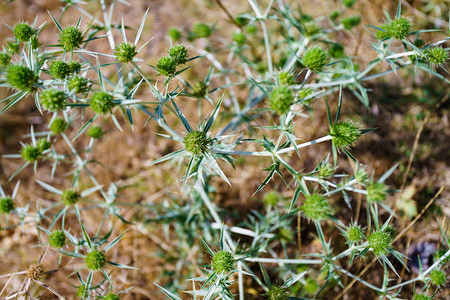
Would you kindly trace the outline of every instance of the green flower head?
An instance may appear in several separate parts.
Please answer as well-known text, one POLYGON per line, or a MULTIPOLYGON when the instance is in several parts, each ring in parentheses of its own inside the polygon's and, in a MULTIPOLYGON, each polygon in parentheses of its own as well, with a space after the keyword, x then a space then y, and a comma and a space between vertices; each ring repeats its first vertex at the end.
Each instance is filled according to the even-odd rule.
POLYGON ((33 34, 34 34, 34 30, 26 23, 19 23, 13 28, 15 38, 20 41, 29 41, 33 34))
POLYGON ((76 94, 81 93, 85 93, 88 89, 88 85, 89 81, 85 78, 80 76, 75 76, 69 79, 68 86, 69 90, 73 91, 76 94))
POLYGON ((328 60, 327 52, 322 48, 317 46, 306 51, 306 52, 303 58, 302 63, 305 67, 312 71, 321 71, 326 64, 328 60))
POLYGON ((195 23, 193 27, 193 33, 194 33, 196 37, 202 38, 206 38, 210 36, 211 34, 211 29, 207 24, 201 23, 195 23))
POLYGON ((387 32, 391 38, 392 37, 393 37, 397 39, 403 39, 408 36, 410 31, 411 25, 411 21, 408 19, 402 17, 394 19, 387 28, 387 32))
POLYGON ((349 7, 353 6, 355 4, 356 0, 344 0, 342 1, 344 6, 349 7))
POLYGON ((41 155, 42 154, 39 148, 32 145, 26 145, 22 147, 21 154, 22 158, 28 162, 35 162, 41 155))
POLYGON ((50 126, 50 130, 51 130, 53 134, 59 134, 63 132, 67 128, 67 124, 63 118, 56 118, 51 122, 50 126))
POLYGON ((66 236, 64 232, 65 231, 58 230, 56 230, 52 232, 49 237, 49 243, 52 247, 60 249, 66 245, 66 236))
POLYGON ((68 206, 76 204, 79 200, 81 196, 80 194, 73 190, 69 189, 66 189, 61 196, 61 201, 68 206))
POLYGON ((361 23, 361 17, 359 16, 350 16, 352 17, 348 17, 341 20, 342 25, 347 29, 351 29, 354 27, 355 27, 361 23))
POLYGON ((103 133, 102 128, 98 126, 94 126, 90 127, 87 133, 89 137, 96 139, 98 139, 102 137, 103 133))
POLYGON ((294 101, 294 96, 291 90, 288 86, 283 85, 281 86, 275 87, 270 95, 269 100, 269 104, 272 110, 278 112, 276 113, 282 114, 287 113, 290 109, 290 108, 294 101))
POLYGON ((116 44, 115 50, 116 60, 122 63, 127 63, 132 61, 133 59, 137 54, 136 50, 136 46, 133 45, 127 42, 122 42, 121 44, 117 45, 116 44))
POLYGON ((427 295, 423 294, 415 294, 414 296, 414 300, 432 300, 433 298, 427 295))
POLYGON ((14 210, 15 206, 12 198, 8 197, 0 197, 0 213, 8 214, 9 213, 13 210, 14 210))
POLYGON ((218 253, 214 255, 212 263, 213 270, 217 273, 228 273, 233 270, 234 260, 232 253, 223 250, 218 252, 218 253))
POLYGON ((383 24, 382 24, 378 27, 382 30, 377 30, 376 33, 376 38, 379 40, 383 40, 391 37, 388 31, 389 27, 389 24, 385 23, 383 24))
POLYGON ((276 286, 271 286, 267 292, 268 300, 288 300, 288 294, 285 288, 284 287, 276 286))
POLYGON ((65 93, 54 88, 52 88, 44 91, 40 94, 40 98, 42 106, 46 109, 50 111, 57 112, 63 108, 65 103, 66 97, 65 93))
POLYGON ((278 73, 278 79, 280 84, 283 85, 291 85, 295 83, 295 77, 293 73, 285 71, 282 71, 278 73))
POLYGON ((436 269, 430 272, 430 277, 432 284, 439 287, 445 285, 447 280, 446 274, 445 272, 441 270, 436 269))
POLYGON ((234 43, 235 41, 238 46, 242 46, 244 45, 246 41, 246 37, 244 33, 240 32, 237 32, 233 34, 233 37, 234 43))
POLYGON ((352 224, 352 225, 348 227, 345 233, 345 237, 347 241, 349 244, 353 244, 361 241, 365 236, 363 233, 363 230, 357 225, 352 224))
POLYGON ((196 83, 192 86, 192 95, 193 95, 200 98, 205 96, 207 93, 207 86, 205 82, 201 81, 196 83))
POLYGON ((37 148, 39 149, 41 153, 45 151, 46 150, 50 149, 51 145, 51 142, 44 138, 42 138, 38 140, 36 144, 37 144, 37 148))
POLYGON ((337 168, 337 167, 325 162, 321 164, 320 164, 317 169, 317 174, 318 178, 323 179, 325 179, 331 177, 335 172, 337 168))
POLYGON ((165 57, 160 58, 157 64, 157 69, 160 74, 165 76, 169 78, 174 76, 176 72, 177 62, 173 57, 169 56, 165 56, 165 57))
POLYGON ((385 228, 387 229, 380 229, 370 234, 367 239, 369 244, 369 247, 373 252, 376 256, 382 255, 386 255, 389 251, 391 249, 391 245, 390 245, 394 237, 394 236, 390 227, 389 229, 385 228))
POLYGON ((341 44, 337 44, 335 43, 333 44, 332 44, 328 51, 329 55, 334 58, 339 58, 343 56, 344 56, 344 48, 341 44))
POLYGON ((208 147, 211 141, 210 140, 205 133, 204 133, 200 131, 192 131, 188 133, 187 133, 184 139, 184 143, 185 149, 188 153, 194 156, 199 156, 205 153, 208 149, 208 147))
POLYGON ((169 56, 175 61, 177 65, 185 64, 188 60, 188 52, 187 48, 183 45, 176 45, 172 47, 171 47, 168 52, 169 56))
POLYGON ((277 192, 273 191, 271 191, 267 193, 264 198, 263 201, 267 206, 273 206, 277 205, 278 202, 280 198, 280 196, 277 192))
POLYGON ((71 51, 79 48, 83 41, 83 35, 82 33, 77 27, 73 26, 67 26, 67 27, 63 29, 60 35, 60 41, 62 45, 67 51, 71 51))
POLYGON ((366 187, 367 193, 366 197, 368 202, 373 203, 378 203, 382 202, 386 199, 387 193, 387 188, 385 184, 380 182, 375 182, 371 183, 366 187))
POLYGON ((449 58, 449 56, 448 51, 441 47, 437 47, 429 50, 427 50, 424 52, 425 56, 429 61, 430 63, 435 64, 440 64, 438 65, 444 64, 449 58))
POLYGON ((33 49, 38 49, 41 45, 41 44, 38 39, 37 35, 33 35, 30 39, 30 44, 33 49))
POLYGON ((8 66, 11 60, 11 55, 8 53, 4 52, 0 52, 0 66, 6 67, 7 66, 8 66))
POLYGON ((38 78, 37 77, 32 70, 25 66, 21 65, 12 65, 7 68, 6 74, 6 78, 8 83, 14 88, 20 91, 26 92, 31 91, 35 89, 35 84, 38 78))
POLYGON ((350 147, 354 145, 359 138, 361 134, 361 132, 357 124, 351 121, 345 122, 347 121, 343 121, 333 124, 328 134, 332 137, 334 142, 337 147, 345 149, 350 147))
POLYGON ((300 208, 303 212, 306 218, 315 221, 321 221, 327 219, 329 214, 331 214, 331 210, 328 202, 326 198, 319 194, 315 193, 310 195, 307 195, 305 200, 303 204, 302 204, 300 208))
POLYGON ((177 41, 181 38, 181 33, 177 28, 173 27, 168 30, 168 35, 172 40, 177 41))
POLYGON ((18 53, 20 49, 20 45, 18 41, 16 42, 7 42, 7 52, 11 54, 18 53))
POLYGON ((77 61, 73 61, 69 63, 69 67, 70 73, 74 73, 79 72, 81 68, 81 64, 77 61))
POLYGON ((59 79, 63 79, 67 77, 71 73, 71 69, 69 64, 63 61, 57 60, 56 60, 51 63, 49 71, 53 78, 59 79))
POLYGON ((85 263, 88 269, 92 270, 93 271, 99 270, 103 268, 106 262, 106 258, 104 252, 99 250, 93 250, 87 254, 85 258, 85 263))
POLYGON ((113 97, 114 96, 108 93, 109 92, 101 91, 97 91, 93 96, 90 103, 92 109, 95 113, 100 114, 105 114, 109 113, 114 106, 113 97))

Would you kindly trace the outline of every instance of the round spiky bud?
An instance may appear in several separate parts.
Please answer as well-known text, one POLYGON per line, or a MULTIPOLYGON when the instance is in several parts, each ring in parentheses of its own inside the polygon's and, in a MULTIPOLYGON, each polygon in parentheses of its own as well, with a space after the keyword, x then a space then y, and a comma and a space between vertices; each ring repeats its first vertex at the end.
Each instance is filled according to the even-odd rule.
POLYGON ((70 73, 75 73, 79 71, 80 71, 81 67, 81 66, 80 62, 76 61, 73 61, 69 63, 69 69, 70 73))
POLYGON ((337 147, 342 148, 347 148, 353 146, 360 136, 361 132, 357 124, 351 121, 342 121, 332 125, 332 126, 328 134, 332 137, 334 142, 337 147))
POLYGON ((291 90, 288 86, 283 85, 275 88, 273 90, 269 98, 269 104, 272 110, 273 110, 281 114, 287 113, 289 110, 294 101, 294 96, 291 90))
POLYGON ((168 52, 169 56, 173 58, 177 65, 185 64, 187 62, 188 54, 188 49, 183 45, 176 45, 172 47, 171 47, 168 52))
POLYGON ((24 23, 18 23, 14 28, 14 35, 17 40, 22 41, 29 41, 31 37, 34 33, 34 31, 28 24, 24 23))
POLYGON ((40 279, 44 274, 44 269, 42 265, 38 264, 33 264, 31 265, 30 265, 27 271, 26 276, 30 279, 34 281, 40 279))
POLYGON ((0 52, 0 66, 6 67, 7 66, 8 66, 11 60, 11 55, 8 53, 4 52, 0 52))
POLYGON ((311 88, 302 88, 299 92, 299 97, 303 99, 307 97, 313 93, 315 91, 311 88))
POLYGON ((40 157, 41 153, 41 152, 39 148, 32 145, 26 145, 22 147, 21 154, 22 158, 28 162, 34 162, 40 157))
POLYGON ((38 39, 37 35, 33 35, 30 39, 30 44, 33 49, 38 49, 41 45, 41 44, 38 39))
POLYGON ((83 35, 82 33, 77 27, 73 26, 67 26, 67 27, 63 29, 60 35, 60 41, 63 46, 67 51, 71 51, 75 49, 79 48, 83 41, 83 35))
POLYGON ((56 60, 55 62, 54 60, 50 66, 50 67, 49 71, 52 76, 53 77, 57 79, 63 79, 70 75, 71 71, 70 65, 64 61, 56 60))
POLYGON ((391 37, 388 31, 389 27, 389 24, 385 23, 383 24, 382 24, 378 27, 382 30, 377 30, 376 33, 376 38, 380 40, 383 40, 391 37))
POLYGON ((380 182, 372 182, 366 187, 367 193, 366 198, 368 202, 373 203, 378 203, 382 202, 386 199, 387 193, 387 188, 385 184, 380 182))
POLYGON ((41 153, 48 149, 50 149, 51 146, 51 142, 44 138, 40 139, 39 139, 36 144, 37 144, 37 148, 41 151, 41 153))
POLYGON ((61 196, 61 201, 68 206, 76 204, 79 200, 81 196, 80 195, 80 194, 73 190, 69 189, 66 189, 61 196))
POLYGON ((133 59, 137 54, 136 50, 136 46, 131 44, 127 42, 122 42, 121 44, 117 45, 116 44, 115 51, 116 58, 119 62, 126 63, 131 62, 133 59))
POLYGON ((341 20, 342 25, 347 29, 351 29, 356 26, 360 24, 361 22, 361 17, 359 16, 350 16, 352 17, 348 17, 341 20))
POLYGON ((193 33, 194 33, 196 37, 202 38, 206 38, 210 36, 211 34, 211 29, 207 24, 201 23, 195 23, 193 27, 193 33))
POLYGON ((217 273, 228 273, 233 270, 234 260, 232 253, 223 250, 218 252, 218 253, 214 255, 212 263, 213 270, 217 273))
POLYGON ((446 285, 445 284, 447 280, 445 271, 435 269, 436 270, 431 271, 430 273, 430 277, 432 284, 439 287, 440 286, 446 285))
POLYGON ((66 244, 66 236, 64 232, 65 231, 58 230, 56 230, 52 232, 49 237, 49 243, 51 247, 58 248, 58 249, 64 247, 66 244))
POLYGON ((443 64, 449 59, 449 55, 447 51, 444 48, 438 47, 427 50, 424 53, 426 58, 433 64, 443 64))
POLYGON ((357 225, 352 224, 352 225, 348 227, 345 233, 345 237, 348 243, 351 244, 359 242, 365 237, 361 228, 357 225))
POLYGON ((51 122, 50 126, 50 130, 51 130, 53 134, 58 134, 63 133, 67 126, 67 124, 63 118, 56 118, 51 122))
POLYGON ((347 7, 350 7, 354 5, 356 1, 357 0, 343 0, 343 5, 347 7))
POLYGON ((90 127, 87 133, 89 137, 96 139, 98 139, 102 137, 103 133, 102 128, 98 126, 94 126, 90 127))
POLYGON ((119 298, 120 300, 119 295, 110 293, 111 294, 109 294, 103 299, 108 300, 119 300, 119 298))
POLYGON ((423 294, 415 294, 414 296, 414 300, 432 300, 433 298, 427 295, 423 294))
POLYGON ((315 221, 321 221, 327 219, 331 212, 327 199, 323 196, 316 193, 310 194, 312 195, 307 195, 305 200, 303 204, 302 204, 300 208, 303 212, 306 218, 315 221))
POLYGON ((195 156, 199 156, 206 152, 208 150, 208 146, 210 142, 210 140, 205 133, 204 133, 200 131, 192 131, 188 133, 187 133, 184 139, 184 146, 186 151, 190 154, 195 156))
POLYGON ((344 47, 340 44, 332 44, 332 45, 328 50, 329 55, 334 58, 339 58, 343 56, 344 56, 344 47))
POLYGON ((160 74, 165 76, 168 77, 173 77, 176 71, 177 63, 177 62, 173 57, 169 56, 165 56, 160 58, 157 64, 157 69, 160 74))
POLYGON ((203 97, 206 95, 207 91, 207 86, 205 82, 201 81, 196 83, 192 86, 192 95, 196 96, 197 97, 203 97))
POLYGON ((293 73, 285 71, 282 71, 278 73, 278 79, 280 84, 283 85, 291 85, 295 83, 295 77, 293 73))
POLYGON ((303 58, 302 63, 305 67, 312 71, 321 71, 326 64, 328 60, 327 52, 322 48, 317 46, 306 51, 306 52, 303 58))
POLYGON ((246 37, 244 33, 240 32, 237 32, 233 34, 233 37, 234 43, 235 41, 237 45, 242 46, 244 45, 246 41, 246 37))
POLYGON ((37 77, 32 70, 25 66, 21 65, 12 65, 7 68, 6 76, 7 82, 14 88, 20 91, 31 91, 35 89, 35 84, 37 81, 37 77))
POLYGON ((274 286, 270 287, 267 293, 268 299, 269 300, 288 300, 288 294, 285 288, 283 287, 277 286, 274 286))
POLYGON ((364 185, 367 183, 369 177, 366 171, 361 167, 359 167, 355 169, 355 172, 354 177, 357 182, 364 185))
POLYGON ((97 91, 93 96, 90 104, 93 111, 98 114, 105 114, 110 112, 114 105, 113 98, 113 96, 107 92, 103 91, 97 91))
POLYGON ((71 78, 68 83, 69 90, 73 91, 76 94, 80 93, 84 93, 87 91, 89 82, 86 78, 79 76, 75 76, 71 78))
POLYGON ((42 106, 46 109, 50 111, 57 112, 63 108, 65 103, 66 97, 65 93, 54 88, 52 88, 44 91, 40 94, 40 98, 42 106))
POLYGON ((172 40, 177 41, 181 38, 181 32, 176 28, 173 27, 168 30, 168 35, 172 40))
POLYGON ((20 45, 19 42, 7 42, 7 52, 11 54, 18 53, 20 49, 20 45))
POLYGON ((280 198, 279 194, 277 192, 273 191, 271 191, 266 194, 263 200, 264 203, 268 206, 275 206, 278 202, 280 198))
POLYGON ((255 25, 253 24, 249 24, 251 25, 247 25, 245 28, 246 31, 251 34, 255 34, 257 31, 257 29, 255 25))
POLYGON ((15 206, 12 198, 8 197, 0 197, 0 213, 2 213, 7 214, 13 210, 14 210, 15 206))
POLYGON ((409 34, 411 26, 411 22, 410 20, 406 18, 401 17, 395 19, 391 22, 387 28, 387 33, 388 33, 390 37, 394 37, 398 39, 402 39, 406 37, 409 34))
POLYGON ((95 271, 103 268, 106 262, 106 260, 105 255, 103 251, 97 250, 95 249, 88 253, 85 258, 85 263, 88 269, 95 271))
POLYGON ((390 244, 393 239, 393 235, 391 231, 392 230, 380 229, 376 231, 375 231, 369 235, 367 239, 369 244, 369 247, 373 252, 376 256, 382 255, 386 255, 389 251, 391 248, 390 244))
POLYGON ((332 165, 328 163, 323 163, 319 165, 317 169, 317 174, 318 178, 323 179, 325 179, 331 177, 335 172, 337 168, 337 167, 332 165))

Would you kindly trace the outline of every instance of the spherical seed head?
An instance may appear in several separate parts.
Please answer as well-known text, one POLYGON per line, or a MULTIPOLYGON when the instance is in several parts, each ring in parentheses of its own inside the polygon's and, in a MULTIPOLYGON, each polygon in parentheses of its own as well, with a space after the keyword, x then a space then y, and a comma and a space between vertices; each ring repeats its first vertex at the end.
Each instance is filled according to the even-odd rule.
POLYGON ((168 35, 172 40, 177 41, 181 38, 181 32, 176 28, 173 27, 168 30, 168 35))
POLYGON ((350 7, 354 5, 356 1, 357 0, 343 0, 343 5, 347 7, 350 7))
POLYGON ((31 37, 34 33, 34 31, 28 24, 24 23, 19 23, 13 28, 15 38, 20 41, 29 41, 31 37))
POLYGON ((32 145, 26 145, 22 147, 21 154, 22 158, 28 162, 34 162, 38 159, 41 154, 41 152, 39 148, 32 145))
POLYGON ((188 153, 194 156, 199 156, 206 152, 208 150, 208 146, 210 142, 210 140, 205 133, 204 133, 200 131, 192 131, 188 133, 187 133, 184 139, 184 143, 185 149, 188 153))
POLYGON ((279 83, 282 85, 290 85, 294 84, 295 80, 295 77, 293 73, 285 71, 282 71, 278 73, 278 75, 279 83))
POLYGON ((302 62, 305 67, 312 71, 319 71, 323 69, 323 68, 326 64, 328 60, 327 52, 322 48, 320 47, 315 47, 306 51, 306 52, 303 58, 302 62))
POLYGON ((382 202, 386 199, 387 193, 387 189, 386 185, 380 182, 374 182, 369 184, 366 188, 367 192, 366 198, 368 202, 374 203, 378 203, 382 202))
POLYGON ((237 32, 233 34, 233 39, 236 43, 236 44, 240 46, 244 45, 246 41, 246 37, 244 33, 240 32, 237 32))
POLYGON ((77 61, 73 61, 69 63, 69 67, 70 73, 74 73, 79 71, 81 68, 81 64, 77 61))
POLYGON ((69 189, 66 189, 61 196, 61 201, 68 206, 73 205, 78 202, 79 198, 80 198, 80 194, 73 190, 69 189))
POLYGON ((409 34, 411 26, 411 22, 410 20, 406 18, 401 17, 395 19, 391 22, 387 28, 387 33, 388 33, 390 37, 394 37, 398 39, 402 39, 406 37, 409 34))
POLYGON ((273 191, 271 191, 266 194, 263 200, 266 205, 270 206, 274 206, 278 203, 279 199, 279 194, 277 192, 273 191))
POLYGON ((188 49, 183 45, 176 45, 172 47, 171 47, 168 52, 169 56, 173 58, 173 60, 177 62, 177 65, 184 64, 187 62, 188 54, 188 49))
POLYGON ((67 51, 71 51, 75 49, 79 48, 83 41, 83 36, 81 32, 77 27, 73 26, 67 26, 67 27, 63 29, 60 35, 60 41, 63 46, 67 51))
POLYGON ((207 24, 201 23, 195 23, 193 27, 193 32, 197 37, 201 38, 205 38, 210 36, 211 34, 211 29, 207 24))
POLYGON ((4 52, 0 52, 0 66, 6 67, 7 66, 8 66, 11 60, 11 55, 8 53, 4 52))
POLYGON ((103 133, 102 128, 98 126, 94 126, 90 127, 87 133, 89 137, 96 139, 98 139, 102 137, 103 133))
POLYGON ((348 227, 345 233, 345 235, 347 242, 351 244, 359 242, 365 237, 360 227, 356 225, 352 225, 348 227))
POLYGON ((369 244, 370 249, 371 249, 376 256, 382 255, 386 255, 389 251, 391 247, 390 248, 390 244, 393 239, 392 232, 388 231, 390 230, 384 230, 380 229, 370 234, 367 239, 369 244))
POLYGON ((36 144, 37 144, 37 148, 39 149, 41 153, 50 148, 51 146, 51 142, 44 138, 40 139, 39 139, 36 144))
POLYGON ((7 214, 13 210, 14 210, 15 206, 12 198, 8 197, 0 197, 0 213, 2 213, 7 214))
POLYGON ((65 93, 54 88, 53 88, 43 91, 40 95, 40 99, 42 106, 46 109, 50 111, 57 112, 63 108, 65 103, 66 97, 65 93))
POLYGON ((113 96, 107 92, 103 91, 97 91, 93 96, 90 104, 93 111, 98 114, 105 114, 110 112, 114 105, 113 98, 113 96))
POLYGON ((319 194, 315 193, 307 196, 306 195, 306 199, 300 208, 304 213, 307 218, 314 221, 321 221, 327 219, 331 212, 327 199, 323 196, 319 194))
POLYGON ((389 24, 385 23, 379 26, 380 29, 383 29, 381 30, 377 30, 376 33, 376 38, 379 40, 383 40, 391 37, 388 31, 389 27, 389 24))
POLYGON ((38 264, 34 264, 30 265, 27 271, 26 276, 32 280, 36 280, 40 279, 43 275, 44 273, 44 269, 42 265, 38 264))
POLYGON ((66 244, 66 236, 64 232, 60 230, 56 230, 52 232, 49 237, 49 244, 53 247, 58 249, 64 247, 66 244))
POLYGON ((71 78, 68 83, 69 90, 70 90, 77 94, 80 93, 84 93, 87 91, 89 82, 86 78, 79 76, 75 76, 71 78))
POLYGON ((85 258, 85 263, 88 269, 95 271, 103 268, 106 262, 106 260, 104 252, 99 250, 93 250, 87 254, 85 258))
POLYGON ((119 295, 113 294, 111 293, 109 294, 103 299, 108 300, 117 300, 121 299, 119 297, 119 295))
POLYGON ((294 100, 294 96, 291 90, 288 86, 283 85, 275 88, 273 90, 269 98, 269 104, 272 110, 273 110, 281 114, 287 113, 290 109, 291 105, 292 105, 294 100))
POLYGON ((37 81, 37 77, 32 70, 25 66, 19 65, 12 65, 7 68, 6 76, 7 82, 14 88, 20 91, 25 91, 23 92, 31 91, 35 89, 35 84, 37 81))
POLYGON ((348 17, 341 20, 342 25, 347 29, 351 29, 356 26, 360 24, 361 22, 361 17, 359 16, 350 16, 352 17, 348 17))
POLYGON ((433 298, 427 295, 423 294, 415 294, 414 296, 414 300, 432 300, 433 298))
POLYGON ((336 146, 340 148, 348 148, 354 145, 359 138, 361 134, 361 132, 357 124, 351 121, 342 121, 332 125, 330 132, 328 134, 333 137, 333 140, 336 146))
POLYGON ((232 253, 223 250, 218 252, 218 253, 214 255, 212 263, 213 270, 217 273, 228 273, 233 270, 234 260, 232 253))
POLYGON ((288 294, 285 288, 277 286, 273 286, 271 287, 270 287, 267 293, 268 299, 269 300, 288 300, 288 294))
POLYGON ((124 63, 127 63, 132 61, 133 59, 137 54, 136 50, 136 46, 133 45, 127 42, 123 42, 120 44, 115 46, 115 53, 117 61, 124 63))
POLYGON ((436 270, 431 271, 430 274, 430 278, 432 283, 436 286, 440 286, 445 285, 446 281, 447 281, 446 274, 444 271, 435 269, 436 270))
POLYGON ((177 63, 177 62, 174 58, 170 56, 166 56, 159 59, 157 66, 157 69, 160 74, 165 76, 168 77, 173 77, 176 71, 177 63))
POLYGON ((201 81, 196 83, 192 86, 192 94, 197 97, 203 97, 206 95, 207 91, 207 86, 205 82, 201 81))
POLYGON ((344 47, 340 44, 332 44, 328 51, 329 55, 334 58, 339 58, 343 56, 344 56, 344 47))
POLYGON ((49 69, 51 76, 57 79, 63 79, 69 75, 70 75, 71 71, 70 65, 67 63, 63 61, 55 60, 57 61, 53 61, 49 69))
POLYGON ((425 55, 428 60, 433 64, 443 64, 449 59, 449 55, 447 51, 443 48, 439 47, 437 47, 429 50, 425 51, 425 55))
POLYGON ((50 130, 51 130, 53 134, 58 134, 63 133, 67 126, 67 124, 63 118, 55 118, 50 125, 50 130))

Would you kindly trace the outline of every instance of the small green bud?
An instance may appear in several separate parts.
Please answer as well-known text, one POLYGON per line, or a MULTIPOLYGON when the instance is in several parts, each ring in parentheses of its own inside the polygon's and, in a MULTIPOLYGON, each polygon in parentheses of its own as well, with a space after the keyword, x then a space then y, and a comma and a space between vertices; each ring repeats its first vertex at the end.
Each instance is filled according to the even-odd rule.
POLYGON ((193 95, 200 98, 205 96, 207 93, 207 86, 205 82, 201 81, 196 83, 192 86, 192 95, 193 95))
POLYGON ((35 84, 37 81, 37 77, 32 70, 25 66, 19 65, 12 65, 7 68, 6 74, 6 78, 8 83, 14 88, 20 91, 26 92, 31 91, 35 89, 35 84))
POLYGON ((33 35, 30 39, 30 44, 33 49, 38 49, 41 45, 41 44, 38 39, 37 35, 33 35))
POLYGON ((393 20, 389 25, 387 29, 387 33, 388 33, 390 37, 394 37, 398 39, 404 39, 409 34, 411 26, 411 21, 405 18, 401 17, 393 20))
POLYGON ((63 46, 67 51, 71 51, 79 48, 83 41, 83 35, 82 33, 77 27, 73 26, 67 26, 67 27, 63 29, 60 35, 60 41, 63 46))
POLYGON ((61 196, 61 201, 68 206, 70 206, 76 204, 79 200, 81 196, 80 195, 80 194, 73 190, 69 189, 66 189, 61 196))
POLYGON ((390 244, 394 238, 392 232, 389 230, 384 229, 380 229, 376 231, 375 231, 369 235, 367 239, 369 244, 369 248, 371 249, 376 256, 382 255, 386 255, 388 253, 391 248, 390 244))
POLYGON ((294 101, 294 96, 290 88, 286 86, 282 85, 275 88, 273 90, 269 98, 269 104, 272 110, 277 112, 281 114, 287 113, 290 109, 290 108, 294 101))
POLYGON ((315 35, 319 33, 323 29, 315 23, 310 23, 305 26, 305 35, 310 37, 315 35))
POLYGON ((356 0, 344 0, 342 1, 344 6, 349 7, 353 6, 355 4, 356 0))
POLYGON ((0 66, 6 67, 7 66, 8 66, 11 60, 11 55, 8 53, 4 52, 0 52, 0 66))
POLYGON ((22 147, 21 154, 22 158, 28 162, 35 162, 40 156, 42 154, 39 148, 32 145, 26 145, 22 147))
POLYGON ((183 45, 176 45, 172 47, 171 47, 168 52, 169 56, 175 61, 177 65, 185 64, 187 61, 188 56, 188 52, 187 48, 183 45))
POLYGON ((354 177, 357 182, 364 185, 367 183, 369 177, 367 173, 362 167, 358 167, 355 171, 354 177))
POLYGON ((193 27, 193 32, 196 36, 197 37, 202 38, 206 38, 210 36, 211 34, 211 29, 207 24, 201 23, 195 23, 193 27))
POLYGON ((53 134, 58 134, 63 133, 67 126, 67 124, 63 118, 56 118, 51 122, 50 126, 50 130, 51 130, 53 134))
POLYGON ((80 71, 81 67, 81 64, 77 61, 73 61, 69 63, 69 67, 70 73, 75 73, 79 71, 80 71))
POLYGON ((173 27, 168 30, 168 35, 172 40, 177 41, 181 38, 181 32, 176 28, 173 27))
POLYGON ((360 24, 361 22, 361 17, 359 16, 350 16, 352 17, 348 17, 341 20, 342 25, 347 29, 351 29, 356 26, 360 24))
POLYGON ((330 15, 330 19, 334 21, 338 18, 340 14, 339 11, 333 11, 330 15))
POLYGON ((244 15, 246 14, 240 14, 238 15, 237 15, 235 19, 237 23, 241 26, 246 26, 250 21, 250 19, 249 18, 244 15))
POLYGON ((114 96, 108 93, 109 92, 101 91, 97 91, 93 96, 90 103, 92 109, 95 113, 100 114, 105 114, 109 113, 114 106, 113 97, 114 96))
POLYGON ((361 134, 361 132, 357 124, 353 122, 348 122, 342 121, 344 122, 338 122, 332 126, 328 134, 332 137, 334 142, 337 147, 345 149, 350 147, 354 145, 359 138, 361 134))
POLYGON ((80 285, 82 286, 79 286, 77 290, 76 297, 83 299, 85 299, 88 294, 87 295, 86 290, 84 285, 80 285))
POLYGON ((246 37, 244 33, 240 32, 237 32, 233 34, 233 37, 234 43, 235 41, 238 46, 242 46, 244 45, 246 41, 246 37))
POLYGON ((306 52, 303 58, 302 62, 305 67, 312 71, 321 71, 326 64, 328 60, 328 57, 326 52, 323 48, 319 47, 315 47, 306 51, 306 52))
POLYGON ((46 109, 50 111, 57 112, 63 108, 65 103, 66 97, 65 93, 54 88, 52 88, 44 91, 40 94, 40 98, 42 106, 46 109))
POLYGON ((71 72, 71 69, 69 64, 63 61, 57 60, 55 61, 53 61, 49 69, 51 76, 57 79, 63 79, 68 76, 71 72))
POLYGON ((339 58, 343 56, 344 56, 344 47, 340 44, 332 44, 332 45, 328 50, 329 55, 334 58, 339 58))
POLYGON ((321 179, 326 179, 332 176, 335 172, 337 168, 337 167, 332 165, 328 163, 323 163, 319 165, 317 169, 317 177, 321 179))
POLYGON ((271 286, 267 292, 268 300, 288 300, 288 294, 285 288, 284 287, 276 286, 271 286))
POLYGON ((159 59, 157 66, 157 69, 160 74, 165 76, 166 77, 173 77, 176 72, 177 62, 175 59, 170 56, 166 56, 159 59))
POLYGON ((8 53, 12 54, 17 53, 19 52, 20 48, 19 42, 7 42, 7 49, 6 49, 8 53))
POLYGON ((111 293, 107 295, 104 299, 105 300, 117 300, 121 299, 119 297, 119 295, 113 294, 111 293))
POLYGON ((249 25, 248 24, 245 28, 245 29, 248 33, 252 34, 256 33, 257 29, 255 25, 253 24, 249 25))
POLYGON ((425 41, 422 39, 416 38, 413 43, 417 48, 420 48, 424 46, 425 45, 425 41))
POLYGON ((0 213, 8 214, 9 213, 13 210, 14 210, 15 206, 12 198, 6 197, 0 197, 0 213))
POLYGON ((218 253, 214 255, 212 263, 213 270, 217 273, 228 273, 233 270, 234 261, 234 257, 233 256, 230 252, 222 250, 218 252, 218 253))
POLYGON ((196 156, 200 156, 208 150, 208 146, 211 141, 208 138, 205 133, 204 133, 200 131, 192 131, 188 133, 187 133, 184 139, 184 142, 185 150, 192 155, 196 156))
POLYGON ((285 71, 282 71, 278 73, 278 75, 279 83, 282 85, 291 85, 295 83, 295 78, 293 73, 285 71))
POLYGON ((80 93, 84 93, 87 91, 89 82, 86 78, 79 76, 74 76, 69 80, 68 85, 69 90, 73 91, 76 94, 80 93))
POLYGON ((137 54, 136 50, 136 46, 126 42, 122 42, 121 44, 115 46, 115 53, 117 61, 118 61, 122 63, 127 63, 132 61, 133 59, 137 54))
POLYGON ((51 145, 51 142, 44 138, 37 140, 37 147, 40 151, 41 153, 45 151, 46 150, 50 149, 51 145))
POLYGON ((369 184, 366 188, 367 192, 366 198, 368 202, 373 203, 378 203, 382 202, 386 199, 387 195, 387 188, 385 184, 380 182, 374 182, 369 184))
POLYGON ((427 295, 423 294, 415 294, 414 296, 414 300, 432 300, 433 298, 427 295))
POLYGON ((445 271, 435 269, 436 270, 431 271, 430 273, 430 277, 432 284, 439 287, 440 286, 446 285, 445 284, 447 280, 445 271))
POLYGON ((87 254, 85 258, 85 263, 88 269, 95 271, 103 268, 106 262, 106 258, 104 252, 99 250, 93 250, 87 254))
POLYGON ((389 33, 389 24, 385 23, 383 24, 382 24, 378 27, 382 30, 377 30, 376 33, 376 37, 378 40, 382 40, 390 38, 392 36, 389 33))
POLYGON ((444 48, 438 47, 427 50, 424 53, 426 58, 433 64, 443 64, 449 59, 449 55, 447 51, 444 48))
POLYGON ((34 31, 28 24, 24 23, 18 23, 14 28, 14 35, 17 40, 22 41, 29 41, 31 37, 34 33, 34 31))
POLYGON ((264 203, 268 206, 276 206, 280 198, 279 194, 277 192, 273 191, 271 191, 266 194, 263 200, 264 203))
POLYGON ((49 237, 49 243, 52 247, 60 249, 66 245, 66 236, 64 232, 65 231, 58 230, 56 230, 52 232, 49 237))
POLYGON ((314 221, 321 221, 327 219, 331 212, 327 199, 323 196, 314 192, 313 194, 307 195, 305 200, 303 204, 302 204, 300 208, 304 213, 307 218, 314 221))
POLYGON ((311 88, 302 88, 299 92, 299 97, 303 99, 307 97, 313 93, 315 91, 311 88))
POLYGON ((348 243, 351 244, 359 242, 365 237, 361 228, 357 225, 352 225, 348 227, 346 232, 345 233, 345 237, 348 243))
POLYGON ((87 133, 89 137, 96 139, 98 139, 102 137, 103 133, 102 128, 98 126, 94 126, 90 127, 87 133))

